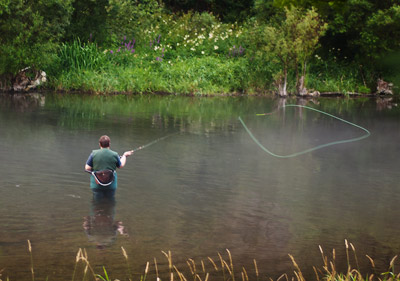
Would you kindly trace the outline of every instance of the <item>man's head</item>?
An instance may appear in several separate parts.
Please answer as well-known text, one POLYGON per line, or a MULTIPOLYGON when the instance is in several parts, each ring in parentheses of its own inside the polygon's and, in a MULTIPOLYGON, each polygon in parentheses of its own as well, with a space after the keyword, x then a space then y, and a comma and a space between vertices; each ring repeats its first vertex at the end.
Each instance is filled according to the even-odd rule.
POLYGON ((101 148, 108 148, 110 145, 110 138, 106 135, 102 135, 104 136, 101 136, 99 140, 99 144, 101 148))

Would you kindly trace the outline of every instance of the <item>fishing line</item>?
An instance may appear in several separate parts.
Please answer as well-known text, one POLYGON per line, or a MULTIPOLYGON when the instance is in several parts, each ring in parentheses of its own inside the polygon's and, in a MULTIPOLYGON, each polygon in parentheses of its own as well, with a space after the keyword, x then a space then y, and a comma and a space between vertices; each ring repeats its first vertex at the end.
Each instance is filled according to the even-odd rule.
MULTIPOLYGON (((338 120, 355 127, 364 131, 366 133, 359 137, 331 142, 313 147, 305 150, 286 155, 282 155, 276 154, 264 147, 253 134, 239 115, 239 118, 238 118, 241 123, 249 135, 258 146, 264 151, 272 156, 279 158, 290 158, 294 157, 314 151, 319 149, 334 145, 352 142, 358 141, 366 138, 370 136, 371 134, 367 129, 363 127, 341 118, 320 110, 311 107, 300 105, 289 104, 282 107, 297 107, 309 109, 328 116, 338 120)), ((262 114, 255 114, 258 116, 266 115, 270 115, 272 113, 266 113, 262 114)))
POLYGON ((133 148, 133 152, 135 152, 141 150, 150 146, 154 144, 171 136, 178 134, 180 132, 175 132, 177 133, 173 133, 162 137, 152 141, 152 142, 149 143, 142 146, 138 147, 134 149, 133 148))

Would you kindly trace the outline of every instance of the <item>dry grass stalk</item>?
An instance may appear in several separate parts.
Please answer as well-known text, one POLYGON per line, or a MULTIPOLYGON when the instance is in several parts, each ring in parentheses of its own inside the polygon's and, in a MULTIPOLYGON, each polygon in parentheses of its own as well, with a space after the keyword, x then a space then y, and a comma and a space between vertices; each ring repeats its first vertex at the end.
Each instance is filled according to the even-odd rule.
POLYGON ((146 265, 144 273, 144 276, 142 276, 141 281, 145 281, 148 273, 149 267, 149 262, 147 262, 146 265))
POLYGON ((243 267, 242 266, 243 272, 241 273, 244 273, 244 278, 245 276, 246 281, 249 281, 248 275, 246 269, 243 267))
POLYGON ((32 281, 36 280, 35 279, 34 272, 33 261, 33 257, 31 244, 30 240, 27 240, 28 244, 28 249, 30 254, 31 266, 32 281))
POLYGON ((319 275, 315 266, 313 266, 313 268, 316 278, 317 281, 320 281, 319 276, 319 275))
POLYGON ((86 276, 87 269, 90 269, 91 272, 95 280, 96 280, 96 275, 93 269, 90 264, 88 259, 88 255, 86 249, 84 249, 81 256, 82 256, 82 260, 86 263, 85 273, 84 276, 86 276))
POLYGON ((72 280, 73 281, 74 281, 75 276, 76 272, 76 269, 79 262, 82 259, 83 255, 82 250, 80 247, 79 249, 76 256, 76 260, 73 273, 72 280))
POLYGON ((327 258, 324 254, 322 247, 319 245, 319 247, 322 257, 324 265, 324 269, 325 267, 327 271, 327 258))
MULTIPOLYGON (((291 257, 292 262, 297 270, 298 272, 297 271, 298 275, 298 280, 305 280, 305 279, 300 269, 300 268, 296 262, 293 256, 289 254, 290 259, 291 257)), ((297 277, 297 274, 296 275, 297 277)))
POLYGON ((232 273, 231 276, 232 276, 232 280, 235 281, 234 273, 233 262, 231 254, 229 250, 227 248, 226 250, 227 252, 229 257, 230 263, 230 267, 232 268, 230 268, 232 273))
POLYGON ((190 270, 192 275, 194 275, 195 272, 194 271, 189 261, 186 261, 187 264, 190 270))
POLYGON ((353 244, 351 242, 350 245, 353 251, 356 264, 358 270, 360 270, 358 260, 356 253, 356 250, 353 244))
POLYGON ((259 273, 257 263, 255 259, 253 259, 254 264, 255 268, 256 276, 258 281, 259 273))
POLYGON ((155 259, 154 257, 154 261, 156 273, 157 281, 159 278, 158 269, 156 257, 155 259))
POLYGON ((200 278, 199 274, 197 274, 195 275, 195 279, 194 279, 195 281, 197 277, 199 280, 200 281, 202 281, 201 276, 200 278))
POLYGON ((295 271, 294 272, 294 273, 298 281, 301 280, 302 280, 298 273, 295 271))
POLYGON ((286 277, 286 280, 288 281, 288 277, 286 273, 284 274, 283 274, 275 281, 278 281, 283 278, 286 277))
POLYGON ((351 268, 349 256, 349 248, 348 243, 346 238, 345 240, 346 252, 347 260, 348 268, 348 272, 349 272, 351 268))
POLYGON ((202 270, 204 274, 206 273, 205 268, 205 266, 203 260, 201 260, 202 270))
POLYGON ((131 270, 129 265, 128 256, 124 248, 124 247, 121 246, 121 249, 124 257, 126 261, 128 271, 129 275, 129 279, 132 275, 131 270))
POLYGON ((183 281, 183 274, 179 271, 175 265, 173 267, 176 272, 177 273, 179 278, 180 278, 180 281, 183 281))
POLYGON ((373 260, 370 256, 366 255, 366 256, 369 260, 370 261, 373 268, 375 268, 375 265, 373 260))
POLYGON ((169 270, 171 274, 172 271, 172 256, 171 251, 168 251, 168 255, 166 252, 162 251, 162 252, 166 257, 168 261, 169 265, 169 270))
POLYGON ((244 274, 245 273, 241 272, 242 281, 247 281, 245 279, 244 274))
POLYGON ((390 263, 389 269, 395 270, 394 269, 394 262, 397 258, 399 256, 395 255, 397 256, 393 257, 390 263))
POLYGON ((231 276, 231 278, 233 274, 231 270, 230 269, 230 268, 224 259, 223 262, 228 271, 231 276))
POLYGON ((193 267, 193 272, 196 273, 197 272, 196 267, 195 261, 193 259, 189 258, 188 260, 192 263, 193 267))
POLYGON ((211 257, 208 257, 209 260, 212 264, 215 270, 218 271, 218 268, 215 263, 211 257))
POLYGON ((224 260, 223 260, 221 255, 219 252, 218 255, 221 263, 222 273, 223 271, 223 276, 224 280, 226 280, 225 271, 224 260))

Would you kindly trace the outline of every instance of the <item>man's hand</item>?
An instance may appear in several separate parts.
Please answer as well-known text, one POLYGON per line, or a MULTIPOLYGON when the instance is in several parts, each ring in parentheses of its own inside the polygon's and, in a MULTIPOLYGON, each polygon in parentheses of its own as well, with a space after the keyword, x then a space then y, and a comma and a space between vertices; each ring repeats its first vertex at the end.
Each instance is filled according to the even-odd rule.
POLYGON ((123 153, 123 156, 127 157, 132 155, 134 152, 133 150, 129 150, 131 151, 127 151, 123 153))

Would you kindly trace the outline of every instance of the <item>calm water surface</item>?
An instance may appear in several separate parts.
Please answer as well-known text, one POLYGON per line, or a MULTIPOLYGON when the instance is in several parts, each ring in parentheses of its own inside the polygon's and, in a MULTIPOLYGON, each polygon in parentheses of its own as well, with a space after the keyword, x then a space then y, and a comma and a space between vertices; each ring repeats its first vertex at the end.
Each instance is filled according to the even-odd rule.
POLYGON ((268 98, 207 98, 110 96, 112 97, 45 95, 0 95, 0 255, 0 269, 2 276, 9 276, 11 280, 31 279, 27 239, 32 243, 35 274, 37 279, 59 280, 72 279, 77 249, 86 249, 91 264, 99 274, 104 264, 112 279, 127 280, 130 270, 133 275, 142 273, 147 262, 157 260, 160 272, 167 272, 168 263, 161 251, 171 251, 174 263, 181 271, 187 271, 186 259, 193 258, 200 267, 201 259, 208 270, 213 271, 208 256, 217 261, 219 252, 227 260, 226 248, 231 251, 236 269, 245 266, 250 275, 254 274, 253 259, 257 260, 261 274, 275 279, 283 273, 291 273, 294 269, 287 254, 293 254, 306 276, 312 276, 312 266, 322 266, 319 245, 329 254, 335 248, 339 266, 345 264, 345 238, 355 246, 361 269, 370 269, 365 253, 373 258, 380 269, 385 270, 392 258, 400 252, 399 193, 400 121, 400 107, 374 99, 322 99, 311 101, 286 100, 286 103, 302 103, 365 127, 372 135, 360 141, 328 147, 293 158, 279 159, 264 152, 251 138, 238 120, 239 115, 262 145, 278 154, 290 154, 330 142, 359 137, 364 134, 362 130, 317 112, 298 108, 278 109, 284 100, 268 98), (140 146, 167 135, 172 135, 136 153, 128 159, 127 166, 118 172, 119 185, 114 203, 103 205, 92 202, 88 174, 83 172, 85 162, 92 149, 96 149, 99 136, 110 135, 112 149, 120 153, 140 146), (125 249, 129 257, 129 271, 120 247, 125 249), (274 112, 263 117, 254 114, 274 112))

